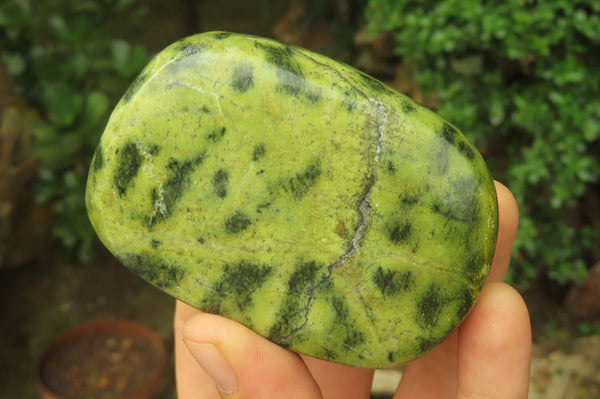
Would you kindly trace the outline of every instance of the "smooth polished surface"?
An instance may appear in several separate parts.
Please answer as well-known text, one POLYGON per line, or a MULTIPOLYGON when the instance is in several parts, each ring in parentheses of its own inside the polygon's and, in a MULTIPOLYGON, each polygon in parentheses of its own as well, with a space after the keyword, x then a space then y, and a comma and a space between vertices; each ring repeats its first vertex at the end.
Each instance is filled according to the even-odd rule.
POLYGON ((360 367, 383 367, 411 361, 437 344, 455 328, 474 304, 489 271, 497 235, 497 204, 493 181, 481 156, 457 129, 427 109, 356 69, 303 49, 262 38, 223 32, 209 32, 180 40, 158 54, 135 81, 115 109, 97 149, 90 172, 86 198, 90 219, 102 241, 125 265, 162 290, 202 310, 235 319, 282 346, 323 359, 360 367))

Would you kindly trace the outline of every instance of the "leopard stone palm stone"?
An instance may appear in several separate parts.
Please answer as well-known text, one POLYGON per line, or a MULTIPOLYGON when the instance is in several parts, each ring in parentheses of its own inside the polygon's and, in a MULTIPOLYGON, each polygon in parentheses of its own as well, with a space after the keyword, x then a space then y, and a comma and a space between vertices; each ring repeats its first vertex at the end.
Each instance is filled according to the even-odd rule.
POLYGON ((493 180, 481 155, 455 127, 427 109, 358 70, 304 49, 263 38, 224 32, 208 32, 180 40, 159 53, 133 83, 114 110, 95 153, 89 175, 86 198, 89 217, 102 242, 126 266, 163 291, 202 310, 234 319, 274 342, 293 351, 348 365, 373 368, 397 365, 416 358, 443 340, 461 321, 473 306, 489 272, 497 235, 497 202, 493 180))

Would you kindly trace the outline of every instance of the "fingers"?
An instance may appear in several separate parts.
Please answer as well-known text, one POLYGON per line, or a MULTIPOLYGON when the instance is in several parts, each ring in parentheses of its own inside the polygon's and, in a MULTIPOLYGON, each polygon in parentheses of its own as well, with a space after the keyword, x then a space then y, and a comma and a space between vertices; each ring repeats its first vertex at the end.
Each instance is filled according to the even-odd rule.
POLYGON ((373 375, 373 370, 356 368, 333 363, 307 356, 302 356, 302 358, 319 385, 324 398, 331 399, 361 399, 368 398, 371 390, 373 375))
POLYGON ((217 399, 220 397, 214 381, 202 368, 185 345, 183 335, 183 328, 186 322, 195 315, 200 313, 200 311, 177 300, 174 322, 175 346, 175 362, 177 385, 178 399, 185 399, 197 398, 208 399, 217 399))
POLYGON ((405 367, 401 381, 395 394, 394 399, 414 398, 427 399, 455 399, 457 390, 457 340, 458 332, 454 331, 444 342, 420 358, 410 363, 405 367))
POLYGON ((514 197, 507 187, 498 182, 495 182, 498 200, 499 219, 498 226, 498 237, 494 256, 488 280, 493 281, 503 281, 510 263, 512 248, 517 232, 519 217, 518 207, 514 197))
POLYGON ((531 347, 531 335, 529 317, 524 301, 512 287, 500 282, 489 282, 483 290, 478 303, 461 326, 458 337, 458 399, 467 399, 486 398, 493 399, 526 399, 528 394, 531 347))
MULTIPOLYGON (((271 398, 293 399, 297 398, 316 399, 322 398, 319 386, 300 357, 272 343, 239 323, 219 316, 198 312, 185 321, 180 334, 181 341, 177 342, 176 354, 178 394, 180 399, 205 398, 209 399, 218 398, 236 399, 271 398)), ((182 315, 189 315, 189 310, 182 305, 178 305, 182 315)))

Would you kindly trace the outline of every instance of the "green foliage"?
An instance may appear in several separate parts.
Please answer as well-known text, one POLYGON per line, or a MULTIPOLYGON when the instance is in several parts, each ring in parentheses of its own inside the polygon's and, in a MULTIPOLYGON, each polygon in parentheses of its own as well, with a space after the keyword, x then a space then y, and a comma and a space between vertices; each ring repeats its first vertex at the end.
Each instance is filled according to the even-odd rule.
POLYGON ((595 335, 600 336, 600 323, 596 322, 597 323, 586 321, 582 322, 578 325, 578 329, 579 333, 585 336, 590 336, 595 335))
POLYGON ((505 1, 457 0, 432 1, 370 0, 366 13, 372 32, 392 31, 396 41, 396 51, 406 63, 413 66, 416 81, 421 88, 439 94, 442 104, 437 111, 461 129, 482 151, 496 177, 507 184, 516 197, 521 210, 521 223, 514 254, 516 263, 512 278, 526 284, 541 273, 560 283, 581 279, 586 274, 586 263, 591 263, 591 249, 597 236, 584 209, 579 208, 585 195, 597 195, 600 172, 600 3, 580 0, 509 0, 505 1))
POLYGON ((85 183, 91 156, 112 108, 129 83, 148 60, 144 47, 133 45, 115 36, 114 32, 128 33, 122 28, 134 26, 143 9, 132 0, 6 0, 0 5, 0 47, 2 51, 0 61, 14 78, 21 95, 38 116, 33 122, 35 141, 34 152, 40 162, 36 199, 42 202, 50 202, 54 205, 55 215, 54 234, 66 247, 80 258, 89 258, 95 236, 87 218, 84 202, 85 183))

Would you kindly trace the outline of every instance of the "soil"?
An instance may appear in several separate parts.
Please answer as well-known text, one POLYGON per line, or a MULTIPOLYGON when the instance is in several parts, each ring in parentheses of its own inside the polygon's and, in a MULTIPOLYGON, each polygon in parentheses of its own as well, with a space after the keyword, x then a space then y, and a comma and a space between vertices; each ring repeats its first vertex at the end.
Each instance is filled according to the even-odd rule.
POLYGON ((77 399, 108 399, 131 394, 142 388, 161 368, 159 356, 150 343, 132 334, 114 334, 106 332, 97 332, 84 335, 66 345, 61 345, 49 354, 41 366, 41 379, 51 391, 66 398, 77 399))
MULTIPOLYGON (((48 255, 46 263, 31 264, 17 269, 0 271, 0 302, 3 306, 0 328, 0 398, 38 399, 35 382, 35 364, 46 345, 62 332, 83 323, 103 319, 125 319, 142 324, 153 330, 165 343, 168 353, 168 365, 165 380, 161 382, 161 392, 157 399, 175 399, 173 364, 173 338, 172 323, 174 300, 148 284, 122 266, 110 256, 102 252, 97 262, 83 264, 75 264, 64 261, 58 256, 48 255)), ((89 362, 102 359, 108 353, 100 341, 82 343, 100 349, 89 362)), ((127 339, 103 344, 120 346, 124 350, 129 344, 127 339)), ((131 352, 126 360, 129 365, 143 361, 131 352)), ((72 371, 81 376, 84 372, 83 368, 72 371)), ((102 384, 108 381, 96 380, 95 384, 102 384)), ((119 387, 118 381, 114 380, 115 389, 119 387)), ((64 356, 74 356, 74 353, 65 353, 64 356)), ((53 372, 51 367, 45 372, 53 372)))

